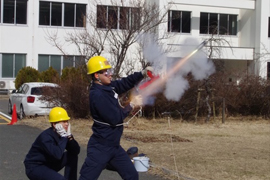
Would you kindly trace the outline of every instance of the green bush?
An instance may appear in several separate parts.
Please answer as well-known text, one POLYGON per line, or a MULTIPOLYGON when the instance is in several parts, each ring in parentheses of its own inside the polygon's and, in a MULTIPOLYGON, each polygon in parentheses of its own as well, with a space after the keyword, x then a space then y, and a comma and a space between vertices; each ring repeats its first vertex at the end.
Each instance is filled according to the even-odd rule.
POLYGON ((73 67, 67 67, 62 70, 61 81, 72 81, 76 79, 75 77, 77 76, 79 72, 77 72, 77 69, 73 67))
POLYGON ((40 75, 38 71, 34 68, 27 66, 29 67, 25 67, 20 70, 17 75, 15 81, 15 88, 18 89, 23 83, 28 82, 39 82, 40 80, 40 75))
POLYGON ((49 66, 49 70, 48 68, 47 70, 40 73, 40 77, 41 81, 45 82, 58 83, 60 78, 58 73, 54 68, 50 67, 49 66))

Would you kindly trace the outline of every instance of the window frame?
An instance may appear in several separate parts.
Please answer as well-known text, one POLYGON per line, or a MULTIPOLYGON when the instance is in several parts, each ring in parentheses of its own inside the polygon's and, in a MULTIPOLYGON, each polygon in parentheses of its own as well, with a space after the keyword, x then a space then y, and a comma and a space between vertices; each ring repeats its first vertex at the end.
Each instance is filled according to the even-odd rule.
POLYGON ((27 25, 27 18, 28 4, 28 0, 14 0, 9 2, 6 0, 1 0, 0 3, 0 19, 1 23, 6 24, 23 25, 27 25), (6 7, 6 5, 10 5, 8 6, 11 7, 11 11, 8 11, 9 8, 6 7), (8 3, 10 4, 5 4, 8 3))
POLYGON ((100 29, 106 29, 125 30, 138 30, 139 28, 140 20, 138 20, 139 14, 140 13, 139 8, 135 7, 117 6, 101 5, 97 5, 96 10, 96 27, 100 29), (124 24, 122 20, 122 9, 127 9, 127 14, 125 13, 123 14, 127 15, 128 19, 124 20, 126 25, 122 25, 124 24), (105 22, 102 21, 102 19, 105 19, 105 22), (112 19, 109 18, 113 17, 112 18, 112 19), (137 16, 135 15, 138 14, 137 16), (103 18, 98 18, 101 17, 103 18))
POLYGON ((268 17, 268 38, 270 38, 270 17, 268 17))
POLYGON ((201 35, 204 34, 215 34, 222 35, 237 36, 238 30, 238 21, 237 23, 238 15, 236 14, 229 14, 217 13, 213 13, 201 12, 200 15, 200 21, 199 32, 201 35), (221 22, 221 16, 227 16, 227 22, 221 22), (221 24, 224 24, 222 25, 226 24, 227 27, 225 28, 221 27, 221 24), (234 24, 232 23, 236 22, 234 27, 230 24, 234 24), (207 20, 205 20, 205 16, 207 15, 207 20), (213 17, 216 16, 216 19, 213 20, 213 17), (207 27, 203 27, 205 26, 206 23, 207 25, 207 27), (217 23, 215 23, 215 20, 217 20, 217 23), (211 32, 209 31, 214 30, 211 32), (207 22, 207 23, 204 22, 208 21, 207 22), (224 30, 224 34, 223 32, 224 30), (223 33, 220 33, 221 32, 223 33))
MULTIPOLYGON (((61 2, 43 1, 39 1, 39 26, 61 27, 74 28, 82 28, 86 27, 86 16, 87 4, 75 3, 61 2), (41 7, 42 9, 41 3, 48 4, 50 5, 46 7, 49 7, 47 16, 49 16, 48 20, 48 23, 42 23, 42 21, 41 20, 44 15, 45 14, 41 14, 42 10, 41 7), (61 4, 61 13, 60 18, 59 17, 58 18, 59 14, 56 18, 53 14, 53 5, 57 5, 61 4), (53 24, 54 20, 53 22, 54 19, 59 19, 57 20, 61 19, 60 26, 59 23, 53 24), (80 9, 83 9, 84 12, 80 11, 81 13, 82 14, 77 14, 80 9), (73 11, 72 12, 72 13, 66 11, 68 10, 67 7, 70 6, 69 10, 73 11), (80 17, 82 15, 82 19, 77 18, 80 17), (72 20, 70 23, 70 18, 72 18, 72 20)), ((56 15, 58 14, 56 13, 55 13, 56 15)))
POLYGON ((267 62, 267 80, 270 80, 270 62, 267 62))
POLYGON ((16 78, 17 75, 21 68, 26 67, 26 62, 27 54, 19 53, 1 53, 1 78, 16 78), (12 57, 11 68, 4 67, 4 55, 10 55, 12 57), (4 69, 8 71, 11 71, 12 72, 12 76, 3 76, 3 73, 6 73, 2 70, 4 69), (22 56, 21 60, 19 62, 17 57, 16 59, 16 54, 18 56, 22 56), (19 67, 18 64, 21 64, 19 67))
POLYGON ((192 15, 191 11, 185 11, 173 10, 169 10, 168 13, 168 19, 167 30, 168 32, 179 33, 191 33, 191 13, 192 15), (187 13, 189 14, 189 18, 188 19, 184 19, 183 17, 183 13, 187 13), (188 23, 189 27, 188 28, 184 28, 184 23, 188 23), (178 21, 178 25, 176 27, 178 28, 174 28, 173 25, 173 24, 177 24, 177 20, 178 21), (184 29, 188 29, 188 31, 183 31, 184 29), (178 14, 179 17, 177 17, 177 14, 178 14), (176 16, 174 16, 174 12, 175 14, 176 16), (176 17, 175 19, 173 18, 176 17))
POLYGON ((85 56, 73 55, 63 56, 65 55, 57 55, 49 54, 51 55, 45 54, 38 54, 38 69, 36 69, 40 72, 46 71, 49 67, 53 67, 59 74, 60 75, 62 74, 62 70, 66 67, 77 67, 81 64, 77 62, 79 61, 77 60, 82 60, 82 58, 85 62, 85 56), (44 70, 40 70, 39 66, 40 60, 43 60, 39 58, 41 57, 47 57, 48 59, 48 67, 44 70), (59 56, 60 58, 60 65, 59 69, 58 67, 56 68, 52 66, 52 61, 53 57, 57 57, 59 56), (65 61, 71 57, 72 65, 72 66, 65 65, 65 61), (77 59, 78 58, 80 59, 77 59))

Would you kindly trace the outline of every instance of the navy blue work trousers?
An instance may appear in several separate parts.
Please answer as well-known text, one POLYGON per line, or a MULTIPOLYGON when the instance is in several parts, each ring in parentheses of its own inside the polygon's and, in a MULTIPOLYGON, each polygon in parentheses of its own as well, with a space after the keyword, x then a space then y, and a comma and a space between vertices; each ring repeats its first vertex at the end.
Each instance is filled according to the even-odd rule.
POLYGON ((127 180, 139 180, 138 173, 125 150, 119 145, 120 146, 113 146, 113 147, 100 144, 101 143, 96 143, 92 144, 90 139, 88 146, 88 149, 87 156, 83 165, 81 169, 80 174, 81 174, 79 180, 97 180, 101 173, 103 169, 105 169, 108 163, 118 172, 122 179, 127 180))
POLYGON ((32 168, 27 168, 28 166, 26 165, 26 174, 30 180, 77 180, 77 173, 78 159, 78 155, 73 154, 66 152, 65 152, 61 160, 58 162, 51 164, 43 165, 39 165, 32 168), (64 175, 63 177, 60 173, 57 172, 64 168, 65 166, 64 175))

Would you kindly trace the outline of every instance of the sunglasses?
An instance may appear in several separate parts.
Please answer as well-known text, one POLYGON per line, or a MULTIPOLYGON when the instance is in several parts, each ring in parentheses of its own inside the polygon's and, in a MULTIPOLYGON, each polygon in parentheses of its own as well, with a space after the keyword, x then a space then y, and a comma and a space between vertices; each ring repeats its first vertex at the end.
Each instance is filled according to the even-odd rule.
POLYGON ((97 73, 102 74, 106 76, 107 77, 114 75, 113 74, 113 70, 111 69, 106 69, 108 70, 100 71, 97 73))

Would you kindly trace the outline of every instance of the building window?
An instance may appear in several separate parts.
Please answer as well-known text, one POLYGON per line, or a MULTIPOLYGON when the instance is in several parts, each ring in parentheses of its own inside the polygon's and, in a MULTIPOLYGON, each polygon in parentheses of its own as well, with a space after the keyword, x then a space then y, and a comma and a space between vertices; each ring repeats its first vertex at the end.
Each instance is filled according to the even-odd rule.
POLYGON ((62 3, 52 2, 53 3, 48 2, 44 2, 40 1, 39 21, 39 25, 46 25, 57 26, 61 26, 62 18, 62 3))
POLYGON ((191 12, 183 11, 169 11, 168 14, 168 32, 175 32, 186 33, 190 33, 191 27, 191 12))
POLYGON ((236 35, 237 33, 237 15, 222 14, 210 13, 201 13, 200 16, 200 34, 210 34, 229 35, 236 35))
POLYGON ((109 29, 117 29, 118 19, 118 7, 110 6, 108 6, 108 15, 107 24, 109 29))
POLYGON ((55 2, 40 1, 39 12, 39 25, 54 26, 78 27, 85 27, 86 19, 86 6, 87 5, 83 4, 63 3, 55 2))
POLYGON ((4 2, 0 3, 1 7, 3 4, 3 8, 0 8, 1 10, 1 17, 3 17, 3 23, 14 24, 27 24, 27 0, 4 0, 2 1, 4 2))
POLYGON ((139 8, 124 7, 112 6, 108 6, 98 5, 97 8, 97 28, 119 29, 138 29, 140 24, 139 13, 140 13, 139 8))
POLYGON ((39 55, 38 58, 38 71, 40 72, 45 71, 50 67, 54 68, 60 75, 61 73, 63 68, 68 67, 77 67, 83 64, 85 65, 85 57, 83 56, 70 56, 52 55, 39 55))
POLYGON ((60 75, 61 71, 61 56, 59 55, 39 55, 38 58, 38 71, 43 72, 41 71, 45 71, 50 67, 54 68, 60 75))
POLYGON ((130 12, 129 10, 130 14, 129 15, 130 19, 129 17, 130 23, 131 23, 129 27, 130 27, 130 29, 138 30, 140 25, 140 9, 138 8, 130 8, 130 12))
POLYGON ((268 19, 268 37, 270 37, 270 16, 268 19))
POLYGON ((24 54, 2 54, 2 77, 5 78, 15 78, 17 75, 20 69, 26 66, 26 55, 24 54))
POLYGON ((86 5, 82 4, 76 4, 75 9, 75 22, 76 27, 85 27, 86 21, 86 5))
POLYGON ((63 68, 68 67, 74 67, 74 56, 64 56, 63 63, 63 68))
POLYGON ((270 62, 267 62, 267 79, 270 80, 270 62))
POLYGON ((129 16, 130 12, 129 14, 130 9, 127 7, 120 7, 120 16, 119 21, 120 29, 128 29, 129 27, 129 16))
POLYGON ((74 14, 75 10, 74 9, 74 4, 66 3, 64 5, 64 26, 74 27, 74 14))

